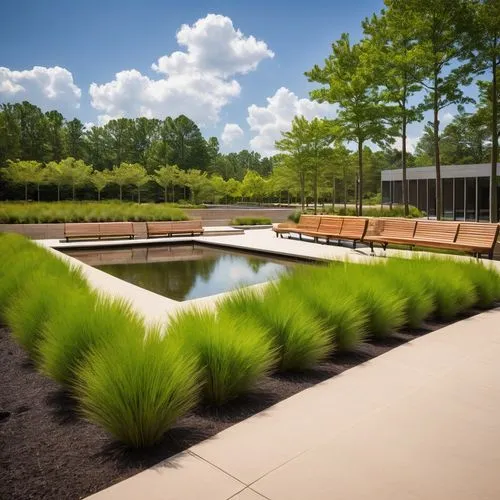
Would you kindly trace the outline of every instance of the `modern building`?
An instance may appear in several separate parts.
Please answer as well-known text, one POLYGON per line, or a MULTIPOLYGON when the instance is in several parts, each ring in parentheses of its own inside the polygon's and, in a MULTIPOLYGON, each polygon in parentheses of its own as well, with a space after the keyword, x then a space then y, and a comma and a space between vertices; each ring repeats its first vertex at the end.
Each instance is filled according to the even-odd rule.
MULTIPOLYGON (((443 218, 457 220, 489 220, 489 198, 491 164, 474 164, 472 165, 449 165, 441 167, 443 218)), ((408 195, 408 203, 426 212, 429 217, 436 217, 436 174, 435 167, 416 167, 407 169, 408 195)), ((402 204, 402 168, 393 170, 385 170, 381 172, 382 204, 402 204)), ((500 164, 497 164, 497 174, 500 179, 500 164)), ((499 195, 500 200, 500 188, 497 188, 499 195)))

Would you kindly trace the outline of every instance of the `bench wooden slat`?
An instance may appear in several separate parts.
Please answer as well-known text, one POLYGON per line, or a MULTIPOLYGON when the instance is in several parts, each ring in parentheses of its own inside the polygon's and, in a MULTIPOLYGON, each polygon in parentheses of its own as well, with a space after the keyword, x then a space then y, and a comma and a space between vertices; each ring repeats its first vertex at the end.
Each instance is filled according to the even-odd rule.
POLYGON ((414 237, 415 240, 426 241, 452 242, 455 241, 459 225, 458 223, 446 222, 422 221, 417 221, 414 237))
POLYGON ((340 239, 362 240, 365 235, 368 223, 368 220, 363 218, 345 218, 339 235, 340 239))
POLYGON ((170 236, 174 234, 202 234, 204 231, 201 220, 194 220, 190 221, 159 222, 146 222, 148 238, 152 236, 170 236))
POLYGON ((129 222, 118 222, 114 223, 100 223, 99 226, 100 237, 108 237, 115 236, 113 237, 123 236, 134 237, 134 232, 133 223, 129 222))
POLYGON ((316 215, 301 215, 298 223, 296 227, 297 230, 305 230, 316 231, 318 228, 320 223, 321 217, 316 215))

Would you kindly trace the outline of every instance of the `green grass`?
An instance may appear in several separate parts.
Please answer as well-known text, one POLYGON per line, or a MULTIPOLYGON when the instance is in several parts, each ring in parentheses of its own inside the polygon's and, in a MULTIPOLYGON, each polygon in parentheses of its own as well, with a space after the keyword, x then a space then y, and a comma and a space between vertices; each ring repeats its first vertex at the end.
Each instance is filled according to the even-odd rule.
POLYGON ((276 286, 285 293, 294 293, 297 300, 302 301, 310 312, 327 328, 336 348, 343 351, 353 349, 365 339, 366 333, 367 314, 362 304, 354 295, 344 293, 344 288, 348 282, 348 278, 345 267, 336 263, 329 268, 302 266, 291 275, 284 275, 276 286))
POLYGON ((237 217, 233 219, 232 219, 229 225, 268 225, 272 224, 272 222, 270 218, 264 217, 237 217))
POLYGON ((217 315, 212 312, 192 309, 181 313, 171 320, 167 333, 167 337, 175 341, 180 341, 184 349, 199 358, 199 366, 203 374, 202 378, 204 397, 209 403, 219 406, 254 388, 259 381, 273 369, 276 357, 268 332, 255 321, 242 317, 232 318, 226 315, 217 315))
POLYGON ((219 314, 225 314, 235 318, 241 318, 245 321, 255 320, 268 331, 277 354, 277 367, 280 371, 308 369, 324 360, 332 350, 332 340, 328 330, 294 294, 286 293, 283 289, 270 285, 261 296, 251 291, 240 291, 230 296, 219 305, 219 314))
POLYGON ((382 269, 379 264, 367 266, 351 264, 346 267, 348 277, 344 291, 353 294, 362 305, 367 315, 366 329, 368 337, 381 338, 386 337, 407 323, 406 310, 407 299, 381 271, 382 269), (368 280, 366 274, 370 275, 368 280))
POLYGON ((500 276, 498 272, 491 264, 487 264, 480 261, 470 260, 472 261, 457 264, 458 267, 473 284, 477 298, 476 306, 482 308, 490 308, 496 301, 500 300, 500 276))
POLYGON ((46 223, 124 221, 186 220, 187 216, 178 206, 170 204, 139 204, 127 202, 68 202, 42 202, 38 203, 0 202, 0 223, 46 223))
POLYGON ((88 420, 101 426, 118 440, 135 449, 154 445, 175 422, 193 408, 198 401, 199 387, 199 364, 195 356, 176 342, 162 338, 157 330, 152 330, 143 338, 135 334, 127 335, 120 341, 111 341, 98 347, 94 347, 77 370, 75 392, 83 414, 88 420))
POLYGON ((127 341, 131 336, 143 337, 145 329, 143 319, 134 312, 130 304, 122 300, 112 299, 90 293, 78 295, 74 293, 69 295, 66 307, 51 316, 44 326, 42 334, 42 339, 38 346, 41 371, 63 385, 70 386, 74 383, 75 370, 90 351, 105 342, 113 342, 117 344, 123 341, 127 341))

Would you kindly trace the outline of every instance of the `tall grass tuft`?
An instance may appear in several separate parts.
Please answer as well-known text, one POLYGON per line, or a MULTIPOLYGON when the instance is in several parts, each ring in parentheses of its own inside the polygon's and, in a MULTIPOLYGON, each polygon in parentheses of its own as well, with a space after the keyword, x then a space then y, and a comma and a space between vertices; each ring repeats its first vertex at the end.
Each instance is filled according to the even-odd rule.
MULTIPOLYGON (((421 276, 424 287, 433 295, 434 309, 433 313, 437 319, 444 320, 451 320, 459 314, 465 311, 477 303, 478 297, 473 282, 468 278, 466 273, 458 266, 456 261, 440 258, 416 257, 406 264, 402 264, 395 261, 393 265, 402 266, 406 273, 415 273, 421 276)), ((390 267, 391 262, 387 263, 390 267)))
POLYGON ((44 325, 42 340, 39 345, 40 368, 44 373, 63 385, 69 386, 73 385, 75 369, 92 349, 105 342, 121 343, 122 339, 126 341, 132 336, 143 337, 145 329, 143 320, 132 308, 130 304, 122 300, 109 298, 89 293, 78 295, 72 293, 65 308, 52 315, 44 325))
POLYGON ((28 353, 34 360, 38 358, 38 346, 42 338, 45 324, 51 316, 65 309, 68 301, 72 301, 78 294, 87 294, 80 288, 71 286, 66 275, 54 273, 49 275, 44 268, 36 271, 21 285, 9 302, 5 312, 6 323, 10 328, 15 339, 28 353))
POLYGON ((332 338, 335 348, 345 351, 354 349, 365 339, 366 335, 367 314, 361 302, 352 294, 345 290, 349 278, 343 265, 336 264, 328 268, 316 268, 305 266, 299 268, 290 275, 284 275, 276 286, 285 293, 293 293, 326 328, 332 338))
POLYGON ((406 319, 406 325, 410 328, 420 328, 423 322, 431 316, 435 309, 434 295, 430 289, 426 284, 425 278, 417 269, 413 267, 411 261, 401 262, 395 261, 391 259, 389 264, 383 267, 383 272, 388 282, 392 283, 406 299, 404 311, 404 315, 406 319))
POLYGON ((457 262, 456 265, 473 284, 477 298, 476 306, 482 308, 488 308, 493 306, 496 301, 500 300, 500 275, 496 269, 491 265, 487 265, 480 262, 473 261, 469 262, 457 262))
POLYGON ((325 359, 332 350, 332 340, 328 330, 294 294, 287 293, 272 284, 265 291, 263 296, 259 296, 253 291, 240 291, 231 295, 220 304, 219 313, 235 317, 246 317, 250 320, 255 320, 268 330, 277 353, 277 367, 280 371, 299 370, 310 368, 325 359))
POLYGON ((158 442, 177 419, 185 415, 198 402, 199 386, 199 364, 195 356, 179 343, 162 338, 158 329, 148 331, 145 337, 136 334, 126 335, 118 341, 114 339, 101 345, 93 347, 85 359, 79 366, 76 373, 75 392, 84 416, 90 421, 100 425, 118 440, 134 448, 148 447, 158 442))
POLYGON ((247 315, 231 317, 227 315, 217 315, 212 312, 192 309, 180 313, 172 319, 167 332, 168 338, 180 342, 185 350, 199 359, 199 365, 203 372, 203 389, 205 398, 210 404, 221 405, 254 388, 259 381, 272 370, 275 363, 275 354, 268 332, 253 320, 249 320, 247 315))

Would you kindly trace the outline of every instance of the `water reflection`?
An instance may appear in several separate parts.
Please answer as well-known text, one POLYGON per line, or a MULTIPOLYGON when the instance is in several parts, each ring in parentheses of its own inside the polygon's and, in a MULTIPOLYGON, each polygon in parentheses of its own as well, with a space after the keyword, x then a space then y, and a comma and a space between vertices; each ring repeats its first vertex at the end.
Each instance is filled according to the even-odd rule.
POLYGON ((290 261, 227 251, 200 245, 166 245, 146 247, 133 247, 121 249, 84 250, 67 251, 69 255, 119 278, 159 294, 180 301, 193 299, 225 292, 241 286, 260 283, 273 279, 294 263, 290 261))

